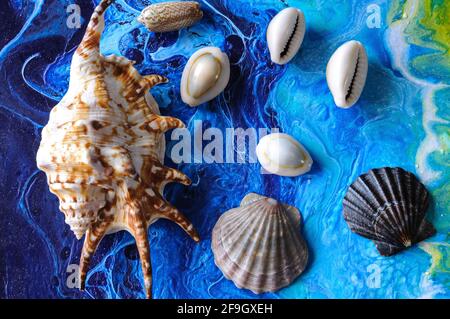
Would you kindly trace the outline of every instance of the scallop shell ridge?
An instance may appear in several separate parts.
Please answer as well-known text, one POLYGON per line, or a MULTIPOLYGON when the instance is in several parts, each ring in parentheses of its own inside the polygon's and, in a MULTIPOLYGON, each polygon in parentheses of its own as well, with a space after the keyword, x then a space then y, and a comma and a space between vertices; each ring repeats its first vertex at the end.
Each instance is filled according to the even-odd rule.
POLYGON ((399 168, 385 167, 371 170, 367 173, 360 176, 349 188, 344 198, 343 205, 344 218, 352 231, 375 242, 377 248, 381 255, 388 256, 395 254, 435 234, 435 230, 432 224, 425 219, 425 215, 429 202, 429 195, 424 185, 411 173, 399 168))
POLYGON ((237 287, 249 289, 255 293, 272 292, 288 285, 305 270, 308 258, 308 249, 305 241, 301 236, 298 228, 300 219, 299 212, 293 207, 279 203, 274 199, 250 193, 251 200, 244 198, 240 207, 229 210, 220 217, 214 228, 212 238, 212 247, 216 264, 222 271, 226 278, 233 281, 237 287))

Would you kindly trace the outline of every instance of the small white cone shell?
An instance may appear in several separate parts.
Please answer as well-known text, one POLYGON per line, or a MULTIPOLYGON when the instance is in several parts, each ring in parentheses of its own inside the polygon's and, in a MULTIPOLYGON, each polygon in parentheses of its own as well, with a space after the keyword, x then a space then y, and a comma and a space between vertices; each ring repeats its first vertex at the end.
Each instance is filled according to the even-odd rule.
POLYGON ((334 99, 335 104, 339 107, 344 108, 349 108, 357 102, 361 94, 365 84, 368 68, 368 58, 364 46, 358 41, 353 40, 345 43, 336 50, 331 57, 327 65, 326 72, 326 77, 328 86, 334 99), (351 93, 348 95, 350 86, 352 86, 351 93))

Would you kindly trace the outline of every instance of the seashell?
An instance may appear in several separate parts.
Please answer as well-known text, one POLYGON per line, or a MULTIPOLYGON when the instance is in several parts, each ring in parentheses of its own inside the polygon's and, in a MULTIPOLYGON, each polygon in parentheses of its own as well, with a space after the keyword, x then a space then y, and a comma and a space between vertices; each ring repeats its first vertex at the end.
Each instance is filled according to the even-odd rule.
POLYGON ((150 31, 157 32, 163 32, 176 31, 193 25, 203 18, 203 13, 200 8, 200 3, 193 1, 181 1, 177 2, 166 2, 153 4, 143 9, 143 10, 138 18, 138 21, 145 25, 150 31))
POLYGON ((228 83, 230 75, 230 68, 228 56, 216 47, 205 47, 195 52, 188 61, 183 71, 180 88, 182 100, 187 104, 193 107, 211 100, 220 94, 224 90, 228 83))
POLYGON ((151 296, 152 280, 149 243, 147 233, 148 226, 161 217, 172 220, 184 229, 197 242, 199 238, 190 221, 161 196, 165 185, 170 182, 178 182, 189 186, 190 180, 183 173, 163 165, 165 146, 164 134, 167 130, 185 126, 179 119, 159 115, 158 105, 148 90, 156 84, 167 82, 165 77, 158 75, 141 76, 130 61, 122 57, 100 55, 99 44, 104 25, 104 12, 113 1, 102 0, 93 13, 82 41, 72 58, 69 87, 65 96, 51 111, 49 121, 42 131, 42 138, 36 159, 38 167, 46 173, 50 191, 59 198, 61 211, 65 214, 67 222, 78 239, 85 235, 80 261, 80 288, 84 289, 88 267, 91 258, 105 234, 125 230, 129 231, 135 238, 141 261, 147 298, 151 296))
POLYGON ((424 185, 411 173, 400 168, 383 167, 385 168, 373 169, 358 177, 356 181, 350 186, 344 198, 343 204, 344 218, 352 231, 373 241, 381 255, 388 256, 395 254, 435 234, 435 230, 432 224, 425 219, 425 215, 429 201, 429 195, 424 185))
POLYGON ((288 63, 297 53, 302 43, 305 32, 305 20, 303 12, 299 9, 291 7, 281 10, 272 20, 271 20, 267 29, 266 38, 272 62, 282 65, 288 63))
POLYGON ((327 65, 326 72, 326 76, 327 82, 335 103, 338 107, 345 108, 349 108, 357 102, 363 90, 367 76, 368 66, 368 58, 364 47, 360 42, 352 40, 354 41, 349 41, 340 46, 332 55, 327 65))
POLYGON ((297 176, 305 173, 310 170, 313 162, 307 150, 297 141, 289 135, 281 133, 273 133, 263 137, 259 142, 256 148, 256 153, 258 160, 264 169, 270 173, 285 176, 297 176))
POLYGON ((298 210, 294 207, 280 203, 274 199, 251 193, 241 200, 241 205, 226 212, 220 217, 213 230, 212 237, 212 248, 215 262, 226 278, 233 281, 238 288, 245 288, 257 293, 272 292, 288 285, 304 271, 308 260, 308 248, 299 231, 301 216, 298 210))

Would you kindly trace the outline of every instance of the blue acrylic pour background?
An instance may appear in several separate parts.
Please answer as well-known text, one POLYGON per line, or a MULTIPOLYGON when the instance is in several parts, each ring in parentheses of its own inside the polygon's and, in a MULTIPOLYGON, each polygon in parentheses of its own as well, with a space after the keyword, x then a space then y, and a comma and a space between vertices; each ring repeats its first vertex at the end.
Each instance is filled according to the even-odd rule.
MULTIPOLYGON (((430 53, 425 48, 408 44, 403 31, 410 22, 406 16, 389 25, 386 20, 399 4, 395 1, 200 1, 205 14, 200 24, 179 32, 156 34, 149 32, 135 20, 148 1, 118 0, 106 13, 106 27, 101 44, 102 53, 122 55, 137 62, 136 67, 142 74, 159 73, 169 77, 170 83, 151 90, 164 114, 175 116, 183 120, 193 132, 195 120, 203 120, 203 127, 278 128, 300 140, 310 152, 314 160, 312 171, 300 177, 289 178, 260 174, 259 164, 183 164, 178 167, 193 180, 193 186, 168 185, 165 196, 189 217, 200 233, 202 241, 197 245, 174 223, 161 220, 152 225, 149 232, 151 245, 155 298, 385 298, 450 297, 448 246, 449 207, 448 137, 449 63, 436 71, 430 63, 428 75, 405 67, 412 57, 430 53), (251 190, 299 207, 304 219, 303 233, 309 245, 311 258, 306 272, 290 286, 276 293, 258 295, 237 288, 221 274, 214 264, 210 247, 211 231, 221 213, 237 205, 242 197, 251 190), (347 186, 360 174, 372 167, 399 166, 417 173, 430 189, 434 199, 429 215, 439 233, 428 241, 390 258, 380 257, 372 242, 350 232, 342 217, 342 200, 347 186), (181 73, 189 56, 199 48, 208 45, 218 46, 228 54, 231 64, 231 80, 225 92, 213 101, 197 108, 191 108, 182 103, 178 92, 181 73), (334 106, 325 78, 326 63, 334 50, 342 43, 351 39, 361 40, 366 47, 369 58, 369 72, 365 89, 359 102, 348 111, 334 106), (287 66, 271 64, 264 35, 269 20, 287 4, 301 8, 306 15, 307 31, 300 52, 287 66), (366 27, 367 6, 374 3, 380 6, 383 20, 380 30, 366 27), (380 269, 380 288, 373 288, 368 282, 374 269, 380 269), (439 123, 438 130, 430 124, 439 123)), ((35 156, 40 140, 40 131, 47 122, 50 109, 61 99, 67 89, 71 56, 80 41, 94 5, 94 1, 12 1, 0 3, 0 120, 0 298, 128 298, 143 297, 141 269, 133 238, 124 232, 105 237, 93 259, 85 293, 67 286, 69 264, 78 264, 82 242, 75 239, 58 208, 57 198, 49 193, 44 174, 36 169, 35 156), (83 17, 81 29, 68 29, 66 8, 69 3, 79 3, 83 17)), ((175 166, 167 155, 166 164, 175 166)), ((168 155, 174 142, 168 142, 168 155)))

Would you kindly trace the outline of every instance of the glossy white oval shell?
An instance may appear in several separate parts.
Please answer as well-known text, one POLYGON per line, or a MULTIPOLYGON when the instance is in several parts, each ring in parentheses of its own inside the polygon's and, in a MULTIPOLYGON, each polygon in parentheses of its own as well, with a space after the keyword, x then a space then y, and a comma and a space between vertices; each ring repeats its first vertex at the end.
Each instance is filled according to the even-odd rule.
POLYGON ((285 176, 297 176, 308 172, 311 168, 313 162, 307 150, 297 141, 289 135, 281 133, 273 133, 263 137, 259 142, 256 148, 256 152, 258 160, 264 169, 270 173, 285 176))
POLYGON ((365 48, 360 42, 353 40, 345 43, 336 50, 331 57, 327 65, 326 72, 326 77, 328 86, 334 99, 335 104, 339 107, 344 108, 349 108, 357 102, 363 90, 367 76, 368 66, 368 60, 365 48))
POLYGON ((182 100, 187 104, 193 107, 211 100, 220 94, 225 88, 228 83, 230 75, 230 68, 228 56, 216 47, 205 47, 195 52, 188 61, 183 71, 180 87, 182 100))
POLYGON ((303 12, 297 8, 289 7, 279 12, 270 22, 267 31, 267 42, 271 58, 272 61, 277 64, 286 64, 295 56, 299 49, 303 40, 305 32, 305 20, 303 12))

